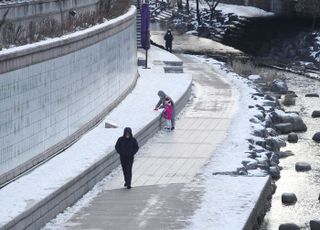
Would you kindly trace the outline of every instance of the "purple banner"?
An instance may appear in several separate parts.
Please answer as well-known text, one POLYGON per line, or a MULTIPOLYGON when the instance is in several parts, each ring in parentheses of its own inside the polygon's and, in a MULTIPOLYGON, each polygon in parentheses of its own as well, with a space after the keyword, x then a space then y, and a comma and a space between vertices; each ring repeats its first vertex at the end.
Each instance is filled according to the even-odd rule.
POLYGON ((143 49, 148 50, 150 47, 150 33, 149 29, 150 19, 150 14, 149 5, 144 3, 141 8, 141 45, 143 49))

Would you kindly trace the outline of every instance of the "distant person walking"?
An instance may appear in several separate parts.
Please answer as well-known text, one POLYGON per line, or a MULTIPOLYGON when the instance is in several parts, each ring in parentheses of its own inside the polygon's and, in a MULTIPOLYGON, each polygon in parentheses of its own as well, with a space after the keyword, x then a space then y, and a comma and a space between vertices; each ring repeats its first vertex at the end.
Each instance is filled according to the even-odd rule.
POLYGON ((174 130, 175 128, 175 110, 174 103, 171 97, 167 95, 166 94, 164 91, 160 90, 158 92, 159 100, 155 107, 155 110, 161 109, 165 107, 165 103, 166 99, 170 101, 172 108, 171 127, 171 130, 174 130))
POLYGON ((173 36, 170 29, 169 28, 164 36, 166 50, 172 53, 172 46, 173 36))
POLYGON ((134 155, 138 152, 139 147, 137 142, 135 138, 134 138, 132 134, 132 130, 130 127, 126 127, 124 130, 123 136, 119 137, 116 143, 115 148, 119 155, 120 155, 120 159, 123 172, 124 176, 125 183, 124 186, 128 188, 126 189, 131 189, 132 172, 132 168, 134 159, 134 155))

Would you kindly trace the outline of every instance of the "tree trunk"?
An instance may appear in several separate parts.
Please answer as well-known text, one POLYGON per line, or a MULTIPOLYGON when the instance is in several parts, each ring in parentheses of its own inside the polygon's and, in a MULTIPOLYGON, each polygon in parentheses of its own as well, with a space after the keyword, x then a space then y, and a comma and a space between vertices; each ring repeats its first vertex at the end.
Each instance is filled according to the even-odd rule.
POLYGON ((182 0, 178 0, 177 2, 177 6, 179 10, 182 10, 183 9, 182 0))
POLYGON ((189 0, 186 0, 186 11, 189 15, 190 11, 189 4, 189 0))
POLYGON ((196 0, 196 9, 197 17, 198 25, 202 24, 201 23, 200 15, 199 8, 199 0, 196 0))

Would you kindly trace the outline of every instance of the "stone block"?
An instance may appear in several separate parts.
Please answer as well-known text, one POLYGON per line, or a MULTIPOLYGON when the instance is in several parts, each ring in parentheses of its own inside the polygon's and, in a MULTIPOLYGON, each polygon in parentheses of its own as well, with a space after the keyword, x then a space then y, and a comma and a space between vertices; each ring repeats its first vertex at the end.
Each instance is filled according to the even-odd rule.
POLYGON ((281 123, 279 124, 275 124, 274 126, 276 130, 277 131, 282 134, 287 134, 291 132, 292 132, 292 124, 290 123, 281 123))
POLYGON ((282 203, 286 204, 288 205, 293 204, 297 202, 297 198, 295 194, 293 193, 283 193, 281 197, 282 203))
POLYGON ((307 171, 311 170, 311 165, 309 163, 303 162, 297 162, 295 165, 295 170, 299 172, 307 171))
POLYGON ((297 225, 293 223, 284 223, 286 224, 282 224, 279 226, 279 230, 300 230, 300 227, 297 225))
POLYGON ((140 66, 146 66, 146 60, 141 58, 138 58, 137 61, 137 65, 140 66))

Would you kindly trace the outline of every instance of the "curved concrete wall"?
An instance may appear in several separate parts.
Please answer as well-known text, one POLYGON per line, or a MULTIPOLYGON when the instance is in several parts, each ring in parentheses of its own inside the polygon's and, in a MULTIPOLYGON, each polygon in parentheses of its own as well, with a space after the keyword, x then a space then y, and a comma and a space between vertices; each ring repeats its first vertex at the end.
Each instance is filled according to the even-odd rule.
POLYGON ((126 14, 118 18, 85 30, 63 37, 0 52, 0 184, 1 184, 51 156, 67 146, 102 119, 105 114, 134 86, 137 77, 135 27, 135 8, 133 7, 126 14))

